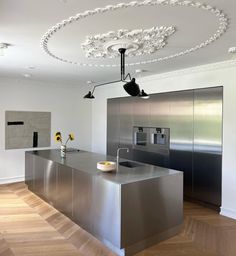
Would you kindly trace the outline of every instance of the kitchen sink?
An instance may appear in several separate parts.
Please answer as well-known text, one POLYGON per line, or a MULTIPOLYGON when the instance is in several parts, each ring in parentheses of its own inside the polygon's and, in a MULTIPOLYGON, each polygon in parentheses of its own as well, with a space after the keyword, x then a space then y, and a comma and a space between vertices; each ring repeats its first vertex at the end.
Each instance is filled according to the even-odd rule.
POLYGON ((129 168, 133 168, 142 166, 144 165, 135 162, 127 161, 123 161, 125 162, 120 162, 119 165, 124 166, 129 168))

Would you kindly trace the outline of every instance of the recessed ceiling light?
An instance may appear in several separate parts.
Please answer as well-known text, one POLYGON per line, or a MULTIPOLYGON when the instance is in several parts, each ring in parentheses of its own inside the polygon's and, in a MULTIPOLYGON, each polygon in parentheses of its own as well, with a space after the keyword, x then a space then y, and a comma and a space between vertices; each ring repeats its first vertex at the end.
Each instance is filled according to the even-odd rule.
POLYGON ((32 70, 36 69, 36 67, 34 66, 28 66, 27 69, 32 70))
POLYGON ((28 73, 22 75, 26 78, 28 78, 32 76, 33 75, 29 74, 26 74, 28 73))

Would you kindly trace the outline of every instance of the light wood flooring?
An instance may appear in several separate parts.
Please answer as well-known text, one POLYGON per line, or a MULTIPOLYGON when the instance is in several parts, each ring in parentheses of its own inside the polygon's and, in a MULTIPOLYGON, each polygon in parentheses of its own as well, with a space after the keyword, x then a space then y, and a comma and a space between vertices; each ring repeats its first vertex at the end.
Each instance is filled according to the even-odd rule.
MULTIPOLYGON (((24 183, 17 183, 13 184, 0 186, 0 256, 94 256, 115 256, 115 254, 108 249, 104 245, 65 216, 56 210, 34 194, 28 190, 24 183)), ((236 256, 236 221, 225 217, 221 216, 216 212, 198 205, 186 202, 184 206, 185 219, 182 231, 179 235, 151 247, 137 254, 136 256, 205 256, 236 256)))

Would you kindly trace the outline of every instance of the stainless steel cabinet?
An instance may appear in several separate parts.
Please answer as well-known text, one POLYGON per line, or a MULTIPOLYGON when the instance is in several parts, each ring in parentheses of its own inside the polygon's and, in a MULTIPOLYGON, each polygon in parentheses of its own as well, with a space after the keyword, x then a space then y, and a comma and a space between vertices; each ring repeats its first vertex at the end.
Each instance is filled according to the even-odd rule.
POLYGON ((132 137, 133 131, 133 110, 132 99, 128 98, 124 98, 123 100, 122 98, 122 104, 119 104, 119 123, 120 121, 119 130, 119 147, 124 147, 129 148, 129 152, 124 151, 120 151, 120 157, 122 157, 132 159, 132 151, 133 141, 132 137))
POLYGON ((57 164, 52 161, 35 156, 31 154, 26 154, 25 157, 25 166, 26 184, 28 185, 29 189, 34 191, 37 194, 42 197, 51 204, 54 205, 56 202, 58 194, 57 191, 57 164))
MULTIPOLYGON (((61 159, 59 150, 47 150, 40 153, 36 151, 26 153, 26 171, 29 183, 32 184, 32 176, 36 186, 33 186, 32 191, 37 193, 41 197, 54 204, 55 208, 62 212, 113 250, 119 255, 132 255, 147 246, 174 235, 180 231, 182 222, 183 212, 182 196, 183 180, 182 173, 178 172, 166 171, 153 166, 145 167, 145 169, 149 174, 147 179, 143 179, 129 178, 133 176, 132 171, 123 169, 119 175, 112 178, 109 174, 101 174, 96 171, 96 164, 101 155, 86 152, 84 157, 82 152, 77 152, 77 155, 68 155, 66 159, 61 159), (126 183, 124 176, 131 180, 126 183), (157 171, 160 175, 154 175, 157 171), (92 164, 88 163, 90 158, 92 164)), ((136 175, 142 169, 135 171, 136 175)))
POLYGON ((50 204, 55 205, 58 199, 59 199, 59 195, 57 185, 57 170, 58 166, 57 163, 54 162, 48 159, 44 165, 44 194, 46 199, 50 204))
POLYGON ((170 118, 169 114, 170 102, 170 94, 168 93, 160 93, 162 94, 157 94, 151 95, 149 100, 150 102, 150 113, 149 111, 150 119, 150 127, 159 127, 168 128, 169 126, 169 122, 170 118))
POLYGON ((151 95, 148 100, 143 100, 137 97, 129 97, 112 99, 108 99, 107 112, 107 154, 115 156, 117 145, 131 147, 130 154, 123 153, 123 157, 134 160, 179 170, 184 172, 184 192, 185 196, 212 204, 218 207, 221 205, 221 181, 222 159, 222 117, 223 87, 213 87, 203 89, 179 91, 155 94, 151 95), (169 128, 170 132, 170 144, 169 153, 164 155, 157 152, 148 152, 148 150, 141 150, 142 146, 136 147, 134 141, 134 134, 130 132, 135 126, 138 130, 141 127, 154 127, 169 128), (129 146, 133 143, 133 147, 129 146))
POLYGON ((45 189, 44 185, 45 175, 44 176, 45 169, 47 162, 47 160, 39 157, 35 157, 34 160, 34 189, 36 194, 45 198, 45 189))
POLYGON ((83 228, 90 232, 92 231, 92 215, 91 217, 92 211, 92 200, 91 202, 92 194, 92 180, 91 176, 85 173, 78 170, 74 171, 73 172, 73 219, 83 228))
POLYGON ((223 90, 221 86, 216 88, 209 88, 197 90, 194 91, 194 138, 193 173, 193 192, 196 199, 216 205, 221 206, 221 180, 222 158, 222 100, 223 90))
POLYGON ((72 168, 66 166, 61 164, 58 164, 58 177, 57 181, 58 195, 58 199, 56 203, 56 205, 57 209, 66 215, 70 217, 72 217, 72 201, 73 197, 72 193, 73 189, 72 184, 72 172, 73 172, 72 168))
MULTIPOLYGON (((150 118, 149 114, 150 110, 150 101, 148 100, 141 99, 137 97, 138 98, 133 98, 129 101, 133 103, 133 126, 149 126, 150 118)), ((124 100, 120 101, 123 102, 123 101, 124 100)), ((130 99, 129 97, 128 99, 130 99)))
MULTIPOLYGON (((142 115, 137 113, 138 119, 137 126, 141 125, 148 127, 152 127, 169 128, 169 94, 155 94, 150 96, 150 100, 144 100, 137 98, 136 107, 142 115), (141 105, 137 108, 138 103, 141 105), (142 116, 143 118, 142 122, 141 120, 142 116), (143 108, 143 110, 140 109, 143 108)), ((161 154, 161 152, 154 152, 134 148, 133 153, 133 159, 139 161, 152 164, 157 165, 164 167, 168 167, 169 163, 169 152, 164 153, 166 154, 161 154)), ((152 134, 148 134, 149 137, 152 134)))
POLYGON ((111 153, 109 154, 112 155, 116 156, 116 151, 119 145, 119 131, 120 127, 119 114, 119 103, 120 99, 119 98, 117 99, 108 100, 108 104, 106 104, 110 107, 107 110, 107 127, 108 125, 109 129, 107 129, 107 138, 109 138, 109 140, 107 142, 107 151, 111 153))
POLYGON ((106 240, 112 242, 112 244, 119 248, 122 248, 121 243, 121 217, 120 215, 122 210, 121 207, 121 186, 110 181, 106 181, 100 176, 94 176, 93 181, 93 191, 91 199, 92 211, 92 226, 93 234, 98 237, 103 237, 104 242, 106 240))
POLYGON ((173 92, 169 93, 169 97, 170 107, 169 111, 170 143, 170 158, 169 167, 175 169, 180 170, 184 172, 184 191, 186 196, 192 196, 192 192, 193 168, 192 170, 193 162, 193 90, 186 90, 188 91, 173 92))
POLYGON ((34 159, 35 157, 31 154, 25 154, 25 182, 28 186, 29 189, 32 190, 34 189, 34 159))

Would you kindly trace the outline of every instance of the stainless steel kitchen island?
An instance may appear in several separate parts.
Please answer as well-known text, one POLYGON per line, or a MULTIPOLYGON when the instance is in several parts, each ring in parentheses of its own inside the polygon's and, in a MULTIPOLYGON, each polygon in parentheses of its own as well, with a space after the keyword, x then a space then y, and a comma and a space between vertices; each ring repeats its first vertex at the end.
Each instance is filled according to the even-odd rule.
POLYGON ((119 255, 131 255, 153 244, 177 234, 180 230, 183 219, 183 176, 182 172, 151 165, 140 163, 138 167, 130 168, 119 165, 118 172, 103 173, 96 168, 98 161, 106 160, 114 161, 114 157, 84 151, 68 152, 65 159, 60 157, 60 150, 41 150, 39 151, 28 151, 25 155, 25 179, 29 189, 51 204, 66 215, 83 228, 95 236, 119 255))

